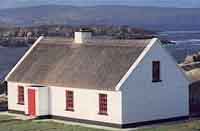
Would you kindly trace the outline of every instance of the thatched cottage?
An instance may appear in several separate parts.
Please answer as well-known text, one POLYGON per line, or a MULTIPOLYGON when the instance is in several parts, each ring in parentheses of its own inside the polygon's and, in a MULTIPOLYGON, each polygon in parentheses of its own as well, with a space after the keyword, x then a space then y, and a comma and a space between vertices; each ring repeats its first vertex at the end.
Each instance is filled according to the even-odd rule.
POLYGON ((10 112, 22 113, 33 117, 59 119, 110 126, 121 127, 126 127, 153 122, 183 118, 187 117, 189 113, 189 94, 188 89, 189 83, 184 74, 173 59, 166 50, 162 48, 161 43, 158 38, 141 40, 119 40, 93 39, 90 32, 75 32, 75 39, 55 38, 46 38, 40 37, 15 66, 6 77, 8 84, 8 107, 10 112))

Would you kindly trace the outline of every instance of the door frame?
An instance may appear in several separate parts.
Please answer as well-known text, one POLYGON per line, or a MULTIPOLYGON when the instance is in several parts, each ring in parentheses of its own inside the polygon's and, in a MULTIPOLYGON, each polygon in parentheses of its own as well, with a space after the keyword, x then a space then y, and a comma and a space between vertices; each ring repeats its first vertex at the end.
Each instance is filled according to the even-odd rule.
POLYGON ((28 88, 28 115, 31 116, 35 117, 36 115, 36 89, 30 88, 28 88))

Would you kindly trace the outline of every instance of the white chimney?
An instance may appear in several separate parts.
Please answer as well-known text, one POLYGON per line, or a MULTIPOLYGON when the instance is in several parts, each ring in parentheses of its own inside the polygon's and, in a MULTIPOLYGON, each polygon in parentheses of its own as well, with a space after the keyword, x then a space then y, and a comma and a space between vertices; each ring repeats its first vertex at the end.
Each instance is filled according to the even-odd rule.
POLYGON ((88 31, 82 31, 82 30, 78 32, 75 32, 74 37, 74 41, 75 43, 80 44, 84 43, 91 39, 92 35, 92 33, 88 31))

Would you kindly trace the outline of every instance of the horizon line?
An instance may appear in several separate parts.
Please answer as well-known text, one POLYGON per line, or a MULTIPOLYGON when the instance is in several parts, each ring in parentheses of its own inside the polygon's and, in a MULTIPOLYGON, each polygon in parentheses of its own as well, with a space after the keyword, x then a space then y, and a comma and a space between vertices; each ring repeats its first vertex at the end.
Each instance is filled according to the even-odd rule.
POLYGON ((87 8, 92 7, 103 7, 104 5, 104 7, 108 6, 107 7, 111 6, 115 7, 114 6, 118 7, 116 6, 121 7, 128 7, 143 8, 166 8, 170 9, 168 8, 183 9, 200 9, 200 7, 185 7, 169 6, 158 6, 154 5, 156 6, 151 5, 147 6, 149 5, 141 6, 143 5, 133 5, 117 4, 106 4, 108 5, 104 4, 90 5, 80 5, 64 4, 65 5, 57 4, 43 4, 39 5, 32 5, 24 6, 14 7, 10 7, 0 8, 0 10, 14 9, 18 9, 29 8, 34 7, 49 6, 63 6, 64 8, 64 6, 68 7, 66 6, 71 7, 89 7, 87 8))

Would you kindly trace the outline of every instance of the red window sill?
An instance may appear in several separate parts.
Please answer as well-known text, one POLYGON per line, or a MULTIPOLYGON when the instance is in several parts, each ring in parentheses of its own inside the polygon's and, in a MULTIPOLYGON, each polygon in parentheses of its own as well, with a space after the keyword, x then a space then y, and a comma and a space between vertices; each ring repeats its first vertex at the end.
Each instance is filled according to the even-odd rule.
POLYGON ((68 109, 64 110, 67 111, 74 112, 74 109, 68 109))
POLYGON ((101 112, 97 114, 102 115, 108 116, 107 115, 109 114, 107 113, 101 113, 101 112))
POLYGON ((24 103, 16 103, 19 105, 24 105, 24 103))

